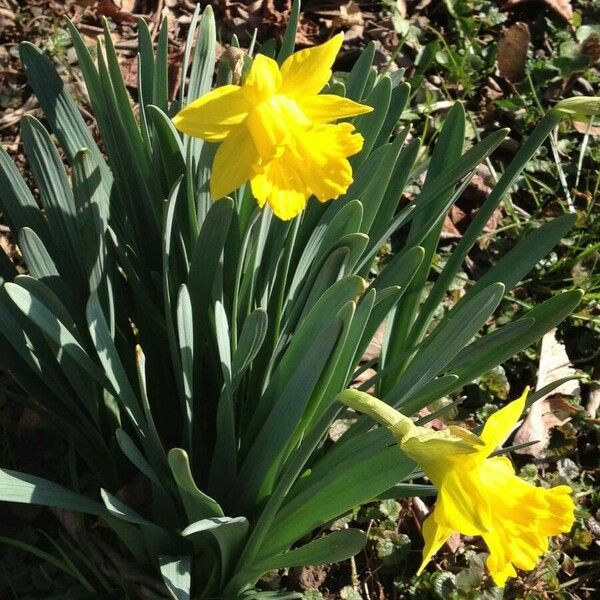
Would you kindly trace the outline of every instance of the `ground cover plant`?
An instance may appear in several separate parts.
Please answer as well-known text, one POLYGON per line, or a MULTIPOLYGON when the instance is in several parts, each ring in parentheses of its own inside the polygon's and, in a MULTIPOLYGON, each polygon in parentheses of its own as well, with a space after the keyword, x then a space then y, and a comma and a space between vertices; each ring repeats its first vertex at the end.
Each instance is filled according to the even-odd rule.
MULTIPOLYGON (((139 73, 140 127, 131 111, 108 33, 96 68, 73 30, 109 168, 47 60, 26 44, 21 55, 72 173, 71 185, 43 127, 29 117, 23 125, 23 136, 45 212, 36 211, 23 183, 5 156, 5 180, 13 193, 5 207, 30 275, 16 275, 6 263, 4 314, 19 334, 6 340, 19 352, 6 351, 5 364, 28 395, 11 386, 8 390, 69 432, 69 460, 57 474, 64 487, 6 471, 5 489, 13 500, 28 500, 91 513, 114 530, 111 535, 95 519, 77 522, 75 562, 63 557, 57 563, 88 592, 124 588, 128 594, 166 594, 157 572, 174 593, 239 594, 267 570, 349 556, 364 543, 360 532, 344 528, 309 542, 316 529, 389 488, 396 497, 433 491, 402 482, 414 476, 413 467, 383 435, 361 420, 334 445, 326 435, 340 408, 332 399, 354 379, 363 351, 381 322, 392 311, 384 352, 374 364, 376 393, 410 414, 463 387, 550 329, 578 303, 579 291, 558 295, 523 317, 469 343, 506 294, 574 225, 570 214, 550 222, 524 240, 432 328, 449 286, 490 215, 549 131, 569 115, 568 104, 548 113, 515 159, 449 259, 429 302, 421 305, 420 289, 429 278, 446 212, 462 192, 472 172, 504 139, 501 131, 462 153, 467 123, 462 106, 453 107, 430 153, 418 154, 419 142, 405 143, 406 132, 395 127, 410 95, 400 76, 371 75, 369 50, 349 74, 336 74, 328 91, 376 109, 353 121, 365 144, 353 160, 354 182, 342 198, 321 206, 313 199, 301 217, 288 224, 257 210, 247 186, 213 205, 208 189, 215 146, 187 138, 180 142, 166 115, 175 115, 180 105, 168 103, 166 33, 153 56, 142 24, 139 73), (372 264, 382 243, 393 233, 397 254, 372 277, 372 264), (107 570, 94 568, 98 548, 118 547, 107 570), (115 576, 121 559, 134 555, 137 565, 125 583, 115 576), (408 185, 420 187, 415 203, 396 212, 403 192, 408 185), (303 538, 304 545, 287 553, 292 543, 303 538)), ((185 105, 209 90, 212 82, 214 23, 209 12, 200 21, 202 45, 186 58, 192 73, 179 98, 185 105)), ((226 84, 250 65, 220 62, 217 83, 226 84)), ((292 50, 288 34, 279 60, 292 50)))

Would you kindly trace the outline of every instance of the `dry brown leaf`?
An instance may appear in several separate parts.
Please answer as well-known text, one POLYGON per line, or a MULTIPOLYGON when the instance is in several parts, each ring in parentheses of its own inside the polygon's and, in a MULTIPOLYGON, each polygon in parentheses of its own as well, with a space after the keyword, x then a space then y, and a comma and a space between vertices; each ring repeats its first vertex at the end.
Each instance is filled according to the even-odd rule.
POLYGON ((111 18, 117 22, 124 22, 137 23, 137 18, 130 13, 121 11, 119 7, 115 4, 113 0, 100 0, 97 5, 96 12, 100 14, 111 18))
POLYGON ((600 59, 600 34, 592 33, 583 41, 580 47, 580 52, 586 56, 587 56, 590 65, 592 65, 600 59))
POLYGON ((341 5, 339 8, 339 15, 334 18, 332 23, 332 27, 334 30, 341 29, 348 29, 355 26, 361 26, 364 24, 364 20, 362 12, 358 4, 354 0, 350 0, 345 4, 341 5))
POLYGON ((597 414, 600 409, 600 383, 593 381, 590 386, 590 391, 588 401, 586 405, 586 409, 591 418, 595 419, 597 414))
POLYGON ((442 230, 441 237, 444 239, 458 239, 462 238, 462 234, 458 227, 460 224, 465 222, 467 217, 466 213, 454 204, 445 218, 442 230))
POLYGON ((131 13, 135 11, 134 10, 137 0, 117 0, 117 4, 122 12, 127 12, 131 13))
POLYGON ((600 126, 593 126, 589 127, 589 122, 573 121, 573 126, 576 131, 580 133, 588 133, 593 136, 600 136, 600 126))
MULTIPOLYGON (((559 16, 569 23, 573 27, 572 21, 573 11, 570 0, 542 0, 540 1, 551 9, 559 16)), ((502 8, 505 9, 509 9, 513 7, 527 2, 531 2, 533 0, 506 0, 502 8)))
POLYGON ((522 22, 517 22, 507 29, 502 36, 498 44, 498 68, 500 75, 512 83, 520 82, 523 79, 527 57, 527 53, 531 38, 529 28, 527 24, 522 22))
MULTIPOLYGON (((527 454, 537 458, 544 458, 550 438, 550 430, 554 427, 567 423, 571 418, 572 413, 578 411, 564 397, 571 397, 580 395, 580 388, 578 380, 574 379, 559 386, 549 394, 541 398, 532 405, 528 414, 515 436, 514 445, 535 442, 537 443, 517 451, 518 453, 527 454)), ((577 374, 576 370, 571 365, 564 346, 556 340, 556 328, 545 334, 542 340, 540 359, 536 389, 540 389, 551 383, 577 374)))

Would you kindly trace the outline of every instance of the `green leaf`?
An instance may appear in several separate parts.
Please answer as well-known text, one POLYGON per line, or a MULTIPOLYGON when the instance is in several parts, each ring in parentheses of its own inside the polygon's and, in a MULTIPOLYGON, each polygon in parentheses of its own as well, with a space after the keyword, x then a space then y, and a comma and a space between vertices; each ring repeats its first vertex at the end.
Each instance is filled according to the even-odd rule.
POLYGON ((228 199, 223 199, 212 204, 203 223, 192 254, 187 284, 193 309, 194 335, 196 350, 195 361, 199 361, 201 357, 201 350, 209 328, 207 317, 213 282, 217 272, 220 258, 226 241, 234 210, 233 202, 228 199))
POLYGON ((176 600, 190 600, 191 596, 191 573, 192 565, 190 556, 179 557, 161 556, 159 558, 160 569, 163 580, 171 596, 176 600))
POLYGON ((121 359, 111 335, 96 293, 91 293, 86 308, 86 314, 89 330, 98 356, 111 385, 107 389, 118 399, 125 409, 142 441, 146 441, 147 427, 144 415, 141 409, 136 395, 129 380, 121 359))
POLYGON ((365 104, 374 108, 373 112, 356 117, 354 122, 356 131, 362 135, 364 139, 362 151, 351 159, 351 163, 354 169, 366 159, 373 149, 386 117, 391 98, 391 79, 387 76, 383 76, 369 95, 364 101, 365 104))
MULTIPOLYGON (((104 387, 110 391, 112 387, 99 367, 89 356, 66 326, 35 296, 18 284, 12 283, 5 283, 6 291, 17 307, 27 316, 40 327, 42 331, 52 339, 58 348, 76 361, 84 370, 104 387)), ((58 357, 60 362, 62 358, 58 357)))
POLYGON ((575 224, 576 214, 567 214, 552 220, 538 228, 521 240, 481 277, 471 289, 470 294, 496 281, 503 283, 509 291, 557 244, 575 224))
MULTIPOLYGON (((560 122, 561 116, 558 111, 550 110, 531 134, 525 141, 482 206, 477 212, 437 279, 424 304, 421 309, 421 316, 419 324, 419 331, 423 331, 434 310, 438 306, 456 274, 463 263, 470 249, 474 244, 499 203, 517 180, 526 165, 553 128, 560 122)), ((492 136, 502 133, 500 131, 490 135, 463 156, 456 166, 460 166, 461 162, 467 163, 467 155, 489 141, 492 136)), ((445 178, 450 171, 454 171, 455 164, 444 173, 445 178)))
POLYGON ((187 514, 190 521, 195 521, 213 517, 221 517, 225 515, 217 502, 199 490, 191 473, 189 461, 187 453, 183 449, 177 448, 173 448, 168 454, 168 462, 176 482, 181 498, 187 514))
POLYGON ((6 469, 0 469, 0 497, 1 501, 45 506, 64 509, 104 517, 107 513, 106 509, 99 503, 84 496, 71 491, 62 486, 44 479, 30 475, 6 469))
POLYGON ((192 449, 192 429, 194 416, 193 393, 193 380, 194 348, 192 306, 187 286, 183 283, 179 291, 177 306, 177 326, 182 373, 185 405, 185 412, 186 442, 189 448, 192 449))
POLYGON ((88 278, 90 291, 96 291, 103 282, 107 250, 105 238, 108 225, 108 220, 111 213, 110 199, 102 185, 101 174, 101 166, 96 156, 88 150, 82 150, 75 157, 73 168, 73 190, 76 210, 78 239, 86 241, 81 246, 81 257, 85 272, 88 278))
MULTIPOLYGON (((457 388, 474 379, 536 342, 546 333, 567 317, 579 303, 583 295, 582 290, 569 290, 549 299, 526 313, 522 319, 527 322, 528 327, 521 327, 519 334, 510 337, 506 341, 499 339, 504 328, 500 329, 480 338, 467 347, 465 351, 472 360, 462 362, 457 355, 458 364, 447 366, 460 378, 457 382, 457 388)), ((517 321, 511 325, 516 327, 517 321)))
MULTIPOLYGON (((58 75, 51 60, 38 48, 28 42, 24 42, 19 45, 20 56, 28 76, 29 82, 35 93, 53 132, 57 137, 61 146, 66 152, 69 162, 73 162, 77 153, 83 148, 88 148, 101 160, 102 155, 75 103, 66 90, 64 84, 58 75)), ((112 179, 106 165, 102 163, 102 177, 108 184, 112 179)), ((68 22, 71 32, 75 31, 72 24, 68 22)))
POLYGON ((294 51, 296 35, 300 16, 301 4, 301 0, 293 0, 285 32, 283 36, 280 50, 277 57, 278 64, 281 65, 294 51))
POLYGON ((232 382, 235 387, 254 358, 255 358, 263 343, 267 332, 268 320, 268 316, 266 311, 262 309, 257 309, 248 315, 244 323, 232 361, 232 382))
POLYGON ((155 527, 152 523, 148 521, 116 497, 105 490, 101 488, 100 494, 106 508, 111 515, 119 519, 133 524, 142 525, 148 527, 155 527))
MULTIPOLYGON (((384 122, 374 147, 378 147, 388 142, 409 100, 411 89, 410 84, 406 83, 402 83, 392 89, 390 105, 384 122)), ((404 188, 397 188, 399 190, 404 188)))
POLYGON ((119 447, 131 462, 135 466, 154 483, 159 487, 161 484, 154 470, 137 447, 129 435, 122 429, 116 429, 115 436, 119 447))
POLYGON ((386 402, 394 406, 402 405, 404 399, 426 385, 439 374, 473 337, 496 309, 504 294, 504 285, 497 283, 489 286, 473 296, 468 294, 465 301, 454 307, 440 323, 419 349, 414 358, 403 373, 398 382, 385 397, 386 402))
POLYGON ((156 135, 156 139, 155 143, 161 159, 163 170, 167 179, 167 186, 171 189, 175 184, 179 177, 185 173, 186 167, 184 157, 184 150, 181 139, 170 118, 159 108, 153 105, 147 105, 147 111, 155 128, 156 135))
POLYGON ((258 561, 256 569, 263 572, 297 566, 328 564, 340 562, 355 555, 363 549, 367 539, 365 533, 358 529, 351 528, 332 532, 332 533, 293 550, 258 561))
POLYGON ((223 586, 230 576, 230 571, 238 557, 241 548, 247 536, 250 526, 248 520, 244 517, 216 517, 202 520, 190 525, 182 531, 181 536, 192 538, 209 535, 214 538, 218 546, 221 559, 221 585, 223 586))
MULTIPOLYGON (((24 258, 31 276, 43 283, 55 293, 57 297, 61 299, 63 305, 72 306, 72 296, 70 290, 66 287, 65 282, 60 276, 55 264, 46 247, 35 231, 27 227, 23 227, 19 233, 18 239, 19 247, 24 258)), ((69 314, 68 320, 72 321, 71 315, 69 314)))
POLYGON ((380 209, 390 182, 394 173, 395 166, 400 157, 405 138, 408 131, 407 129, 404 135, 400 135, 387 147, 388 149, 372 176, 371 181, 362 193, 360 198, 364 207, 364 214, 361 226, 361 231, 368 235, 380 209))
POLYGON ((362 51, 353 66, 348 77, 346 84, 346 96, 350 99, 360 102, 362 100, 368 75, 370 73, 375 55, 375 44, 371 41, 362 51))
POLYGON ((337 464, 335 468, 321 469, 314 474, 305 475, 302 491, 291 498, 279 511, 260 551, 260 556, 270 556, 282 551, 289 547, 292 543, 316 528, 370 500, 410 475, 414 468, 414 463, 398 450, 397 446, 378 446, 372 454, 354 454, 337 464))
POLYGON ((4 217, 15 234, 24 227, 29 227, 35 231, 39 238, 47 243, 51 243, 50 233, 45 219, 27 185, 13 162, 2 146, 0 146, 0 201, 4 217))
POLYGON ((50 136, 38 120, 30 116, 25 116, 22 121, 22 134, 24 147, 40 193, 41 199, 45 209, 51 234, 56 248, 61 249, 60 253, 55 256, 64 271, 65 276, 71 278, 71 285, 76 287, 79 282, 79 266, 75 260, 80 254, 80 241, 76 226, 76 216, 75 203, 72 191, 59 155, 50 136))
POLYGON ((169 42, 168 37, 168 22, 166 17, 164 17, 161 24, 157 44, 153 76, 153 82, 152 103, 165 112, 168 110, 169 87, 168 74, 168 46, 169 42))
POLYGON ((216 28, 213 10, 211 6, 207 5, 203 12, 198 33, 190 75, 187 97, 188 104, 195 100, 210 90, 212 82, 215 63, 216 49, 216 28))
MULTIPOLYGON (((261 425, 256 435, 251 437, 253 441, 239 474, 235 487, 232 493, 240 510, 249 510, 270 493, 278 470, 289 443, 294 437, 297 427, 311 398, 313 392, 334 348, 341 330, 341 325, 331 313, 319 314, 319 318, 305 319, 309 326, 295 336, 290 348, 281 362, 262 400, 267 399, 262 405, 271 407, 268 413, 257 422, 261 425)), ((258 407, 254 415, 259 414, 258 407)))

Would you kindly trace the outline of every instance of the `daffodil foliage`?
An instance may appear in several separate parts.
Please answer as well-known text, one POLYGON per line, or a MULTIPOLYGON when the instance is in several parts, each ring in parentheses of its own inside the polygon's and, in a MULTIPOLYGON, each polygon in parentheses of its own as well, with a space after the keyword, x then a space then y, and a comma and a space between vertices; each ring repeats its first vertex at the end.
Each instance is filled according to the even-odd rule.
POLYGON ((400 450, 419 464, 438 491, 438 498, 434 510, 423 522, 424 548, 420 573, 440 547, 456 532, 471 536, 482 536, 489 549, 487 565, 495 583, 503 588, 507 579, 517 575, 515 567, 528 571, 533 569, 542 555, 548 551, 548 537, 569 532, 574 522, 574 509, 573 492, 569 486, 560 485, 550 489, 536 487, 517 476, 509 459, 505 456, 490 457, 509 436, 523 413, 528 392, 491 415, 479 436, 457 426, 450 426, 439 431, 414 425, 412 421, 386 404, 362 392, 348 390, 338 396, 338 400, 386 425, 397 440, 400 450))
POLYGON ((452 530, 482 534, 490 547, 490 569, 499 584, 518 567, 528 568, 543 550, 548 536, 569 526, 571 501, 565 490, 535 490, 516 478, 506 460, 488 456, 522 407, 512 408, 479 438, 462 430, 403 440, 400 453, 389 431, 360 418, 335 443, 328 434, 342 407, 334 399, 353 382, 368 344, 384 321, 389 325, 381 354, 372 362, 377 374, 364 384, 388 405, 410 415, 467 384, 528 347, 568 315, 582 296, 578 289, 558 294, 491 332, 486 325, 503 298, 565 236, 575 218, 566 214, 531 230, 449 310, 445 295, 487 222, 536 151, 563 117, 595 110, 596 103, 582 100, 549 111, 509 164, 440 271, 431 273, 445 216, 474 173, 508 134, 503 129, 464 149, 466 117, 459 102, 450 109, 432 147, 410 138, 400 119, 412 95, 401 73, 377 73, 373 67, 375 48, 369 44, 349 73, 331 72, 344 38, 340 35, 319 47, 293 53, 300 6, 295 0, 289 28, 276 55, 274 43, 265 45, 239 70, 216 55, 217 26, 210 5, 193 15, 176 99, 168 85, 169 38, 165 21, 154 43, 147 25, 140 21, 137 105, 129 97, 108 26, 96 52, 90 52, 74 25, 68 24, 100 140, 96 139, 45 52, 26 42, 19 48, 27 76, 45 115, 44 123, 29 115, 22 122, 23 145, 35 184, 32 190, 6 152, 0 149, 0 208, 23 257, 18 265, 0 250, 0 363, 5 397, 35 409, 70 449, 56 470, 58 482, 0 467, 0 500, 58 507, 81 514, 76 563, 85 566, 86 594, 143 597, 150 588, 162 597, 244 599, 297 597, 284 591, 265 596, 255 586, 265 573, 294 566, 342 561, 362 549, 366 534, 355 528, 329 532, 327 524, 383 493, 409 495, 422 491, 409 483, 417 459, 439 489, 440 503, 425 526, 429 556, 452 530), (377 270, 372 269, 379 250, 393 234, 395 254, 377 270), (400 203, 409 185, 415 201, 400 203), (513 516, 511 501, 528 508, 513 516), (502 486, 510 486, 513 496, 504 498, 502 486))
POLYGON ((280 68, 275 60, 260 54, 254 59, 250 71, 242 85, 225 85, 207 93, 184 108, 173 119, 175 126, 184 133, 220 144, 213 161, 210 188, 213 199, 220 199, 250 180, 253 195, 262 208, 266 202, 280 219, 287 220, 297 216, 306 206, 308 198, 313 195, 321 202, 336 198, 345 193, 353 180, 351 167, 348 158, 362 150, 363 138, 349 122, 334 124, 335 121, 371 112, 371 107, 337 95, 319 93, 330 80, 332 66, 343 42, 343 34, 338 34, 325 44, 297 52, 285 60, 280 68))

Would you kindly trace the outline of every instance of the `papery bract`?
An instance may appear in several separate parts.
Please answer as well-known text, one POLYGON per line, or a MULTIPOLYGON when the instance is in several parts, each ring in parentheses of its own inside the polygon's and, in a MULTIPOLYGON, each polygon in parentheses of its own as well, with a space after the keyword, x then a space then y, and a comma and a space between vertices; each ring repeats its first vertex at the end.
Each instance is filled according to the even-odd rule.
POLYGON ((257 56, 243 85, 227 85, 216 89, 188 105, 174 117, 173 123, 181 132, 212 142, 220 142, 213 164, 210 188, 213 199, 223 198, 248 180, 260 207, 268 203, 276 215, 283 220, 291 219, 303 210, 309 197, 313 194, 321 202, 337 198, 346 191, 353 180, 351 167, 347 158, 361 151, 363 139, 350 123, 333 124, 335 120, 368 113, 372 108, 335 95, 318 95, 330 78, 332 65, 343 41, 343 35, 339 34, 323 45, 297 52, 288 58, 280 68, 275 61, 263 55, 257 56))

